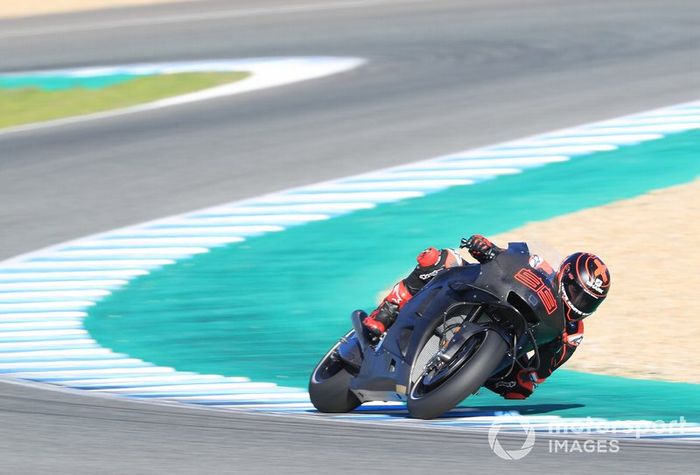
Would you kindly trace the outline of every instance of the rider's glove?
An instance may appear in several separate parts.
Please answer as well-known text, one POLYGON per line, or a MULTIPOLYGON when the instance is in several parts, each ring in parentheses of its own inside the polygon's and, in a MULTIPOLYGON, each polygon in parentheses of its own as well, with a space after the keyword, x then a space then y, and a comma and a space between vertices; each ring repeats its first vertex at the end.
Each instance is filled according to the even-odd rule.
POLYGON ((515 381, 516 385, 507 392, 501 395, 506 399, 525 399, 531 395, 536 387, 537 376, 534 372, 521 369, 516 375, 515 381))
POLYGON ((481 263, 485 263, 495 258, 502 249, 495 245, 482 235, 473 235, 467 239, 463 238, 461 239, 460 248, 466 248, 475 259, 481 263))
POLYGON ((506 399, 525 399, 531 395, 536 387, 536 383, 540 383, 544 380, 538 380, 535 372, 528 370, 520 369, 517 373, 513 373, 503 378, 489 380, 484 386, 500 395, 506 399))

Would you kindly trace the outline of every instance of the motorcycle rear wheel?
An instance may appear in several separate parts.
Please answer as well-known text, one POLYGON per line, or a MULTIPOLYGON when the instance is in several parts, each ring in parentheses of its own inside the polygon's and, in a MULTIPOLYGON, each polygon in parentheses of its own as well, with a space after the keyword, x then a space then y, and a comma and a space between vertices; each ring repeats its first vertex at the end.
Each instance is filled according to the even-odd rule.
MULTIPOLYGON (((471 394, 475 393, 484 383, 502 360, 508 349, 508 345, 498 333, 488 330, 471 338, 483 338, 470 357, 462 361, 460 367, 451 371, 450 376, 434 387, 429 387, 422 385, 427 375, 427 371, 413 384, 408 395, 408 410, 412 417, 423 419, 431 419, 439 416, 453 408, 461 401, 471 394)), ((466 341, 465 346, 471 343, 466 341)))
POLYGON ((336 345, 324 357, 315 368, 311 376, 308 389, 311 401, 315 408, 321 412, 330 413, 342 413, 349 412, 361 405, 362 403, 349 388, 353 375, 345 368, 345 364, 335 356, 336 345))

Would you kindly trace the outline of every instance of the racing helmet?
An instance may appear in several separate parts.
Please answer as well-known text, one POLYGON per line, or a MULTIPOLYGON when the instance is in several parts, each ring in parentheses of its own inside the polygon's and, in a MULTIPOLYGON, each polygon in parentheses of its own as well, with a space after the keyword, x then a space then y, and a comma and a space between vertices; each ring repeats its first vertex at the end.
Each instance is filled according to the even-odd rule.
POLYGON ((577 252, 567 257, 561 264, 559 271, 559 292, 565 305, 565 313, 568 320, 575 321, 581 320, 593 313, 607 296, 610 286, 610 274, 607 267, 600 258, 590 253, 577 252))

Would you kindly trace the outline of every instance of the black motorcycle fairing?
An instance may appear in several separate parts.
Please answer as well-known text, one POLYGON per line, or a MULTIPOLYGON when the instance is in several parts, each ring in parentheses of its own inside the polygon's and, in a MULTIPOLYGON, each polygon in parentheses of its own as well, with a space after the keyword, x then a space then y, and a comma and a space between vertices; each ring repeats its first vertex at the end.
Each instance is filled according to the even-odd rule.
MULTIPOLYGON (((563 312, 552 311, 552 305, 561 306, 557 297, 552 304, 551 297, 556 295, 556 289, 544 273, 530 267, 528 246, 523 243, 511 243, 507 250, 488 263, 467 265, 447 269, 436 276, 403 307, 394 323, 376 346, 365 348, 359 373, 350 381, 350 388, 360 400, 395 400, 404 398, 411 383, 411 374, 418 355, 440 324, 444 323, 450 311, 465 315, 473 309, 481 309, 474 322, 500 334, 510 347, 515 343, 517 357, 539 345, 551 341, 563 332, 565 324, 563 312)), ((498 367, 497 372, 510 365, 514 358, 510 352, 498 367)))
POLYGON ((337 355, 346 365, 351 370, 355 373, 359 372, 363 362, 363 350, 361 346, 360 341, 356 333, 354 332, 340 340, 337 350, 337 355))
MULTIPOLYGON (((444 312, 453 305, 464 301, 463 296, 449 286, 453 279, 438 278, 445 274, 460 275, 453 281, 472 282, 480 275, 480 265, 475 264, 454 268, 442 273, 428 284, 410 300, 403 307, 396 320, 375 348, 364 352, 365 359, 359 374, 351 381, 351 387, 362 401, 378 398, 386 400, 403 399, 410 383, 410 376, 415 359, 427 341, 433 334, 433 330, 442 320, 444 312)), ((487 291, 482 291, 479 295, 491 302, 495 303, 499 300, 487 291)))

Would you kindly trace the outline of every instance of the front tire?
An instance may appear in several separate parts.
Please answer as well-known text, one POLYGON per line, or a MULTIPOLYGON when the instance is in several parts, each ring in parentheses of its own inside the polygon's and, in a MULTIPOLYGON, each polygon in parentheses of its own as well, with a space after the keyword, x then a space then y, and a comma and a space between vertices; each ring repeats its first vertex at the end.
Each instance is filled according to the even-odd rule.
POLYGON ((476 392, 492 374, 502 360, 508 349, 508 345, 498 333, 486 330, 483 334, 483 339, 472 355, 444 381, 435 388, 427 388, 422 384, 427 376, 424 372, 420 378, 413 383, 408 396, 408 410, 412 417, 423 419, 431 419, 439 416, 451 409, 468 396, 476 392))

